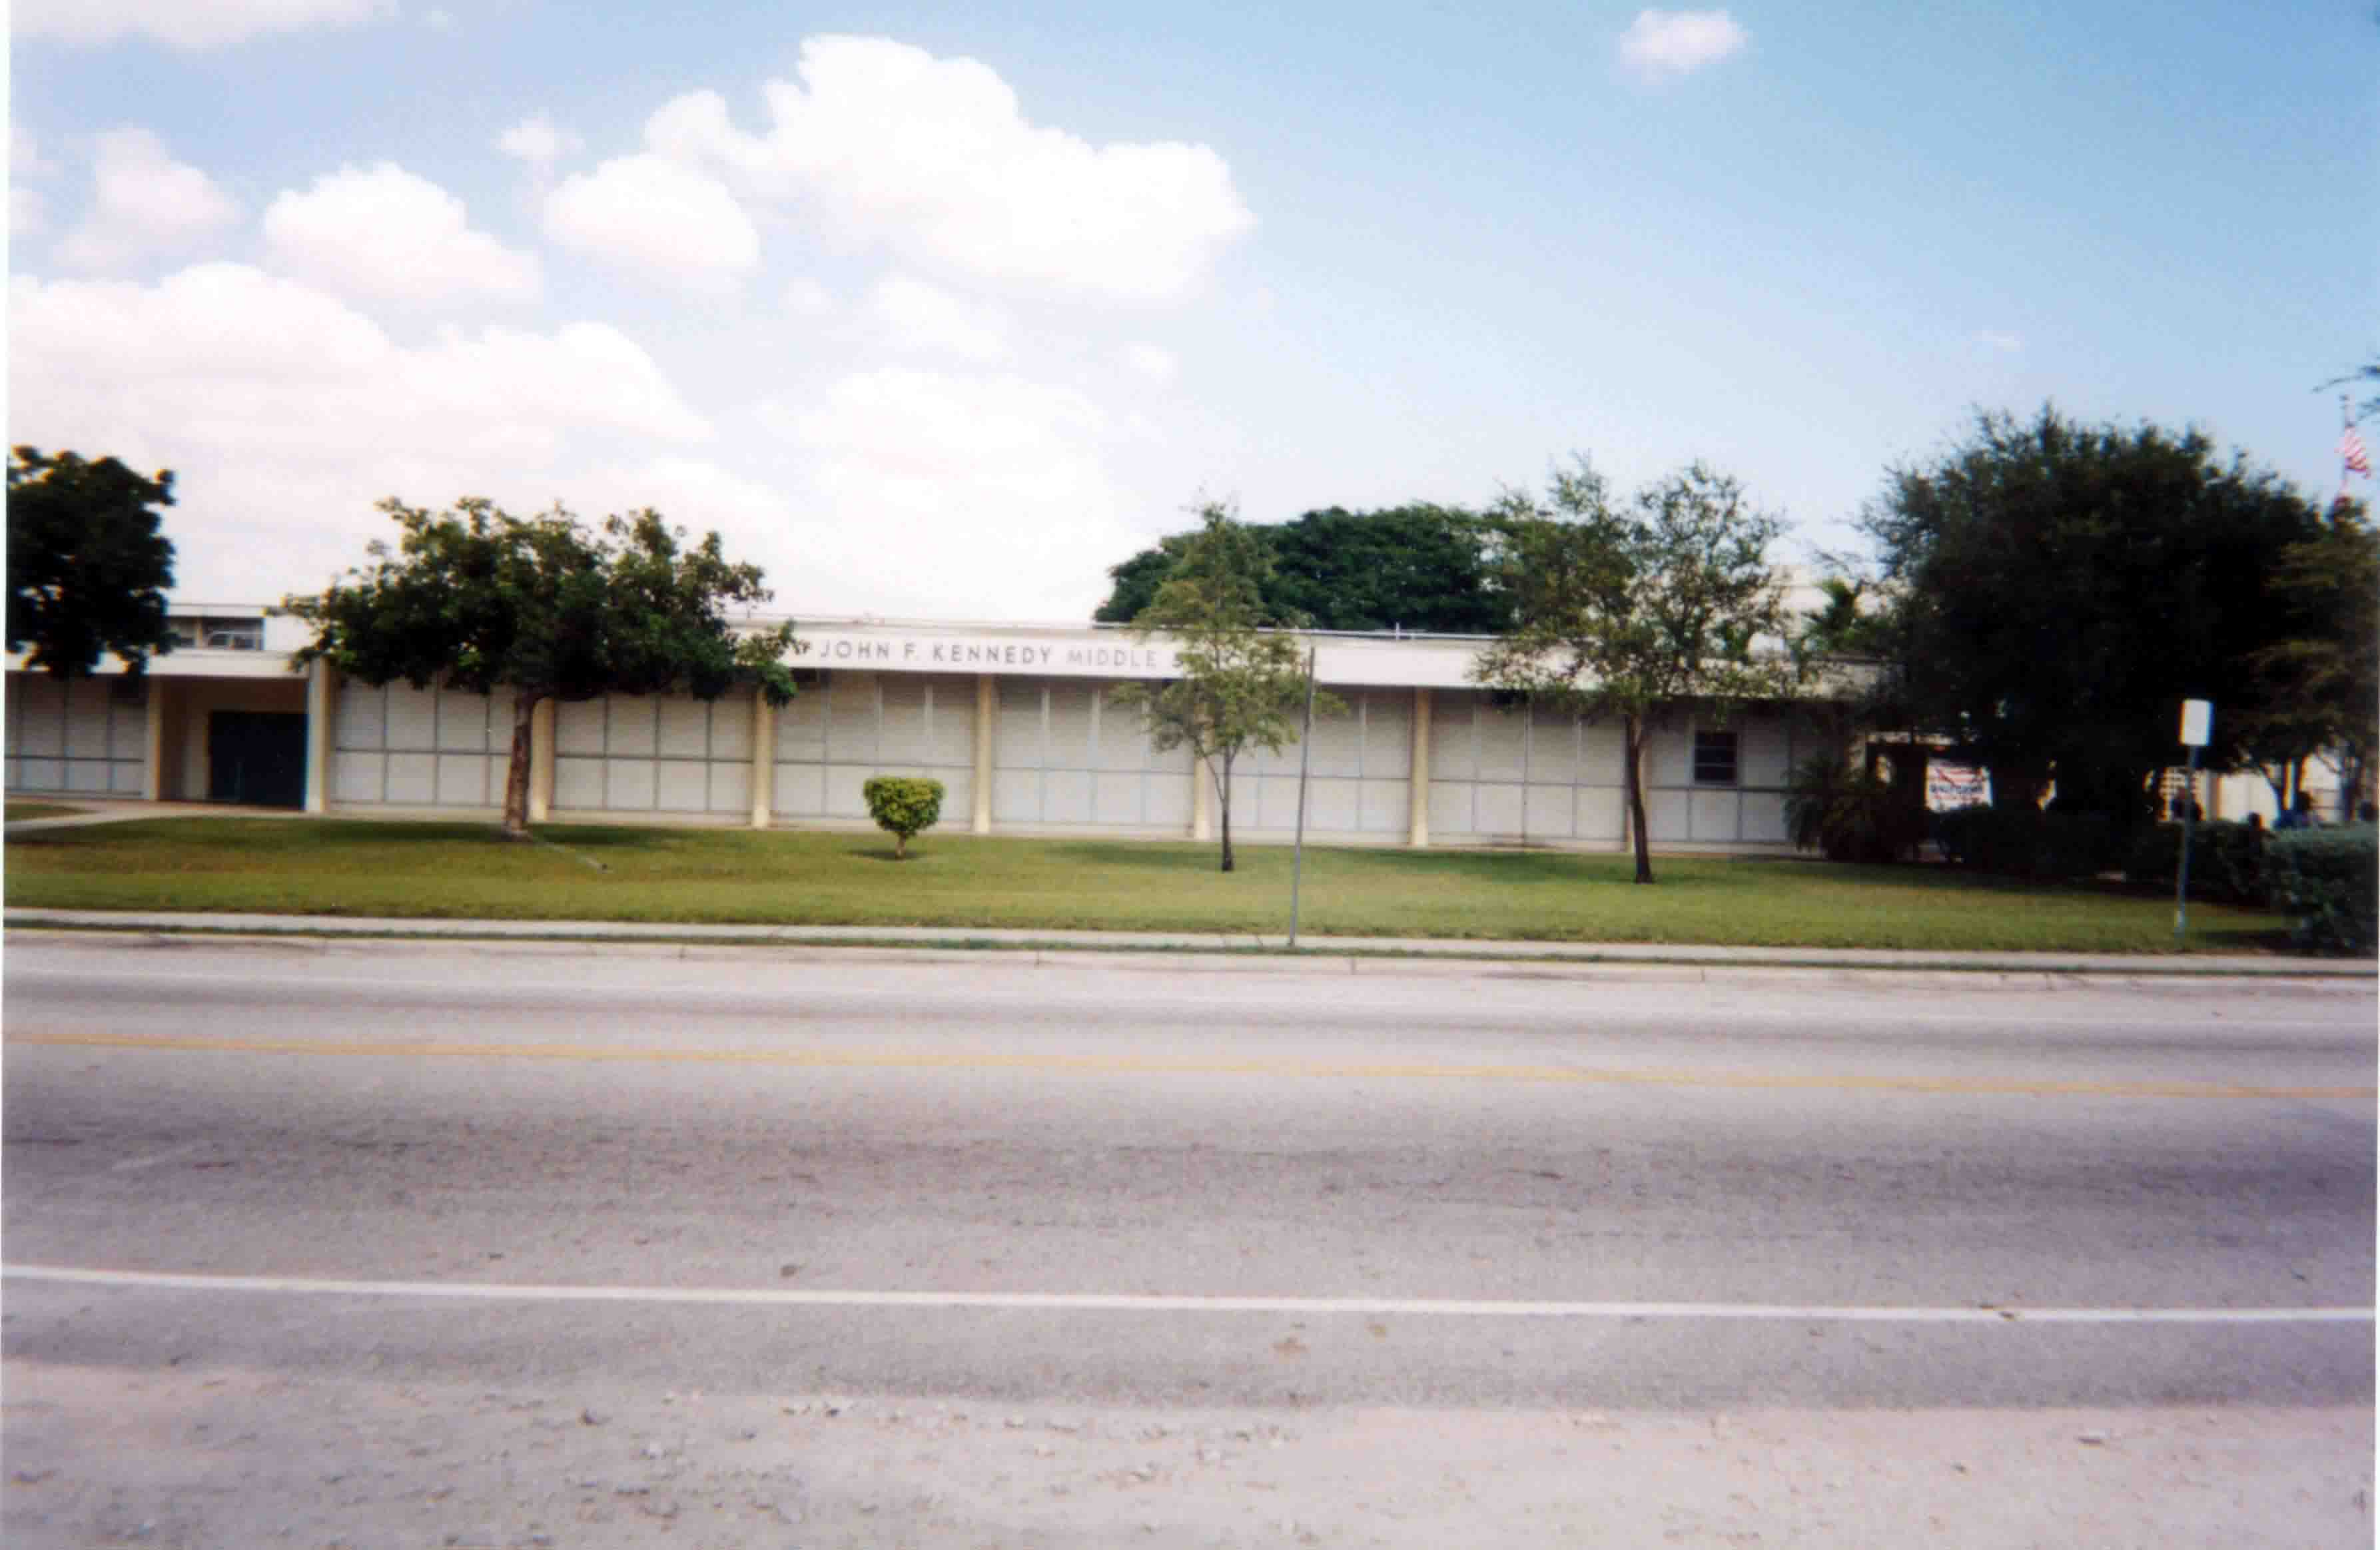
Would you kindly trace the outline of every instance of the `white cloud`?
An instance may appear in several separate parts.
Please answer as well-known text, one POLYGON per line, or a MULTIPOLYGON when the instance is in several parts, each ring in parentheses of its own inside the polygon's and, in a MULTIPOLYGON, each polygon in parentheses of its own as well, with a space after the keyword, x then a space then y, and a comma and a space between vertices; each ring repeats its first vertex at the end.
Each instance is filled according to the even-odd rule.
POLYGON ((781 601, 795 612, 869 610, 927 615, 981 615, 987 575, 1002 577, 998 592, 1012 617, 1082 618, 1103 594, 1104 568, 1141 541, 1123 519, 1130 503, 1109 474, 1103 454, 1113 430, 1099 407, 1078 392, 1011 374, 957 373, 890 366, 844 377, 801 405, 765 404, 757 410, 763 426, 791 441, 804 455, 808 485, 787 515, 800 572, 775 570, 781 601))
POLYGON ((971 303, 925 282, 896 273, 879 282, 868 293, 866 308, 876 340, 898 351, 944 355, 977 363, 991 363, 1006 357, 1011 351, 1006 320, 997 309, 971 303))
POLYGON ((13 0, 8 28, 18 37, 44 37, 79 44, 102 44, 128 35, 143 36, 183 49, 197 50, 223 45, 262 34, 352 26, 395 14, 395 0, 13 0))
POLYGON ((541 115, 532 116, 504 132, 495 143, 501 151, 527 163, 542 177, 561 158, 580 151, 583 143, 577 135, 560 129, 541 115))
POLYGON ((85 219, 61 244, 58 257, 70 267, 103 270, 120 267, 151 254, 184 248, 237 218, 238 208, 200 168, 173 160, 157 136, 143 128, 127 127, 102 133, 97 139, 92 204, 85 219))
POLYGON ((710 290, 730 286, 759 264, 759 232, 726 187, 710 175, 653 155, 639 155, 605 162, 594 173, 572 176, 546 198, 544 229, 554 242, 584 256, 618 264, 669 282, 710 290))
POLYGON ((813 278, 802 275, 788 282, 783 293, 782 303, 785 311, 795 316, 812 319, 831 316, 837 309, 835 297, 826 286, 813 278))
POLYGON ((1160 385, 1170 383, 1178 372, 1178 360, 1173 352, 1154 344, 1136 342, 1125 345, 1119 353, 1119 358, 1127 369, 1146 379, 1160 385))
POLYGON ((722 165, 762 196, 791 200, 844 239, 884 245, 909 261, 945 267, 977 277, 1130 301, 1173 301, 1196 285, 1220 249, 1254 226, 1222 158, 1207 145, 1166 143, 1094 145, 1065 132, 1027 123, 1014 91, 990 67, 969 58, 937 59, 916 48, 881 39, 820 36, 804 41, 798 83, 771 82, 766 93, 773 125, 764 137, 740 133, 716 93, 698 92, 668 103, 647 123, 648 148, 679 162, 722 165))
POLYGON ((30 132, 12 124, 9 129, 9 171, 12 178, 52 175, 57 167, 41 154, 36 139, 30 132))
POLYGON ((44 199, 39 191, 12 187, 9 190, 8 208, 9 229, 12 236, 37 235, 46 230, 46 213, 44 199))
POLYGON ((1704 11, 1670 11, 1647 9, 1639 12, 1619 44, 1622 59, 1641 76, 1652 80, 1681 77, 1736 54, 1748 42, 1748 35, 1725 9, 1704 11))
POLYGON ((423 345, 403 345, 344 302, 313 287, 242 265, 211 262, 157 282, 11 280, 8 378, 12 436, 42 445, 102 447, 143 465, 176 468, 180 503, 167 522, 181 549, 184 590, 248 599, 310 587, 360 557, 362 543, 385 526, 370 503, 390 493, 433 505, 476 492, 534 509, 552 497, 558 466, 576 448, 704 442, 712 432, 639 345, 609 326, 577 322, 549 333, 501 328, 446 332, 423 345))
POLYGON ((421 301, 476 297, 510 300, 533 300, 540 285, 535 256, 504 247, 490 235, 469 229, 463 202, 441 188, 389 162, 366 170, 348 167, 319 178, 307 192, 284 191, 263 216, 263 236, 277 265, 310 281, 346 293, 421 301))

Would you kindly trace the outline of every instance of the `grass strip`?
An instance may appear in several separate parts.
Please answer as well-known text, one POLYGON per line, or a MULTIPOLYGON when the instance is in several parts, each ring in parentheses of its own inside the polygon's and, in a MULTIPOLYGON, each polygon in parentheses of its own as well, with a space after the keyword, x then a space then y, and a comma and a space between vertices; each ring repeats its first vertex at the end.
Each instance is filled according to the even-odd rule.
MULTIPOLYGON (((544 846, 504 842, 488 825, 188 817, 34 831, 7 839, 5 897, 11 907, 118 911, 296 914, 397 919, 645 922, 724 926, 832 926, 1187 933, 1277 938, 1286 931, 1291 855, 1285 847, 1245 846, 1238 872, 1221 875, 1208 844, 929 835, 905 862, 875 833, 615 826, 543 826, 544 846)), ((1633 886, 1625 854, 1321 847, 1308 852, 1300 931, 1310 936, 1595 943, 2152 954, 2173 951, 2171 899, 2100 882, 2035 887, 1932 866, 1858 867, 1802 859, 1658 857, 1656 886, 1633 886)), ((2192 908, 2189 951, 2258 953, 2285 946, 2288 922, 2273 913, 2204 903, 2192 908)))

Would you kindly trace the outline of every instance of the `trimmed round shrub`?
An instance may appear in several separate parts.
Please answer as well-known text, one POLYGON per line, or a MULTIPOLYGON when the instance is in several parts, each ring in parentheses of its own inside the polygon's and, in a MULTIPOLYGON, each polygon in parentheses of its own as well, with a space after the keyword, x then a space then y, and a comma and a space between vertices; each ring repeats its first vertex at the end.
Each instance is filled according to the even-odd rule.
POLYGON ((905 858, 908 839, 938 823, 945 789, 941 781, 925 778, 878 776, 864 781, 863 795, 871 815, 879 827, 896 836, 896 859, 905 858))

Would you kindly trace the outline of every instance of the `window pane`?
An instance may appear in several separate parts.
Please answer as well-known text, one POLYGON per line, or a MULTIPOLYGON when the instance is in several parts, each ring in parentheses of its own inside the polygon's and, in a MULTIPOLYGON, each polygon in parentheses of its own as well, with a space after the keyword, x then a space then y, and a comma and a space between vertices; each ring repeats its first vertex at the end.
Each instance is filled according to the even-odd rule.
POLYGON ((1722 732, 1697 732, 1695 735, 1694 780, 1697 785, 1735 785, 1738 781, 1738 735, 1734 731, 1722 732))

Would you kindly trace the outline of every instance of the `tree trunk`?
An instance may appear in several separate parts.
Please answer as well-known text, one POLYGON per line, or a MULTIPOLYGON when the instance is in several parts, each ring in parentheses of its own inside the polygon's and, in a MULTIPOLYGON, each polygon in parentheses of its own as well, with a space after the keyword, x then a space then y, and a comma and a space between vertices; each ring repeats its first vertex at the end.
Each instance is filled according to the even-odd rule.
POLYGON ((906 834, 895 831, 896 844, 896 860, 905 860, 905 853, 906 834))
POLYGON ((1220 776, 1217 782, 1220 841, 1220 871, 1226 873, 1233 871, 1235 866, 1231 830, 1231 786, 1230 782, 1231 760, 1227 757, 1221 762, 1220 776))
POLYGON ((544 696, 521 692, 516 694, 513 735, 507 772, 502 829, 505 838, 522 840, 529 838, 528 824, 528 800, 532 760, 532 726, 536 707, 544 696))
POLYGON ((1634 883, 1650 884, 1655 881, 1649 856, 1649 842, 1642 775, 1642 764, 1645 733, 1644 717, 1632 713, 1624 719, 1626 795, 1629 805, 1635 866, 1634 883))

